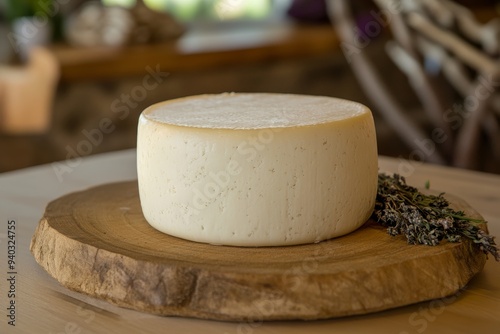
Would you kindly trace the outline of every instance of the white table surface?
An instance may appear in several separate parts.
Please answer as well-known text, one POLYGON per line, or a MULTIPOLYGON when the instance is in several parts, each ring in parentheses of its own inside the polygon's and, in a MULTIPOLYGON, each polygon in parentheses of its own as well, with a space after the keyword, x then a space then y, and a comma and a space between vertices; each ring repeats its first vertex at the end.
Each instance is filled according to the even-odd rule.
MULTIPOLYGON (((0 174, 0 283, 0 333, 45 333, 50 334, 121 333, 215 333, 219 334, 264 333, 500 333, 500 265, 490 257, 483 271, 472 280, 463 291, 456 295, 437 302, 425 302, 379 313, 328 320, 307 322, 233 323, 155 316, 116 307, 107 303, 68 290, 61 286, 36 263, 29 251, 30 240, 48 202, 64 194, 104 183, 136 179, 135 150, 128 150, 85 158, 59 181, 51 164, 0 174), (16 221, 16 327, 8 325, 7 223, 10 219, 16 221)), ((431 188, 461 196, 488 221, 491 234, 500 236, 500 176, 418 163, 410 163, 399 160, 380 157, 380 171, 408 173, 408 184, 422 187, 427 179, 431 181, 431 188)))

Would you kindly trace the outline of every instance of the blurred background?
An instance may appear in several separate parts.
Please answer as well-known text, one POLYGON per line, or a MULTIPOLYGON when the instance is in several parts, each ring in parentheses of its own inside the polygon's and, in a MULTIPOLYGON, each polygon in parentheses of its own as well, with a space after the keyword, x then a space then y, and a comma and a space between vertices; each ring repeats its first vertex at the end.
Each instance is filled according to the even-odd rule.
POLYGON ((138 116, 143 109, 156 102, 196 94, 230 92, 273 92, 333 96, 357 101, 369 106, 374 112, 380 154, 419 162, 424 161, 496 173, 500 173, 500 104, 499 85, 500 26, 498 2, 485 0, 453 1, 416 0, 412 1, 358 0, 91 0, 0 0, 0 173, 50 162, 135 147, 138 116))

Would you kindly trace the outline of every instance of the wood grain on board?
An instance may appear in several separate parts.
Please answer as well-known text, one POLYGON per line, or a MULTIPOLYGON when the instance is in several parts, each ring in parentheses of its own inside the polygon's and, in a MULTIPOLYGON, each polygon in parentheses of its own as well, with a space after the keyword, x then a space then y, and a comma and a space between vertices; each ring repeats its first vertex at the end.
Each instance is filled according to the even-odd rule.
MULTIPOLYGON (((349 235, 315 244, 281 247, 261 247, 257 248, 218 246, 188 241, 164 234, 150 227, 142 215, 136 181, 131 181, 104 185, 64 196, 50 203, 31 241, 31 250, 36 260, 45 270, 65 287, 124 307, 155 314, 181 316, 232 321, 294 319, 323 319, 378 311, 451 295, 463 288, 472 277, 482 270, 487 257, 468 242, 458 243, 443 243, 436 247, 408 245, 402 237, 390 237, 384 228, 371 221, 349 235)), ((448 197, 456 209, 465 210, 469 215, 478 216, 477 212, 459 198, 448 197)))

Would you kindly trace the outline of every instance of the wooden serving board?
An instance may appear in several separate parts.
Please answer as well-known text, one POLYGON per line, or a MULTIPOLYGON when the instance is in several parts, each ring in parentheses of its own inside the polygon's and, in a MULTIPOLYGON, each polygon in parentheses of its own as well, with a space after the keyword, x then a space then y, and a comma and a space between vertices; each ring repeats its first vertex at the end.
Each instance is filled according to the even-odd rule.
MULTIPOLYGON (((390 237, 384 228, 371 221, 349 235, 315 244, 295 246, 250 248, 211 245, 187 241, 158 232, 147 223, 142 214, 138 194, 137 181, 104 185, 81 192, 69 194, 50 203, 32 239, 31 250, 37 262, 51 275, 65 287, 128 308, 156 314, 234 321, 292 319, 319 319, 374 312, 454 294, 483 268, 487 257, 470 243, 443 243, 436 247, 408 245, 402 237, 390 237)), ((466 211, 470 216, 480 216, 464 202, 456 197, 449 197, 455 208, 466 211)))

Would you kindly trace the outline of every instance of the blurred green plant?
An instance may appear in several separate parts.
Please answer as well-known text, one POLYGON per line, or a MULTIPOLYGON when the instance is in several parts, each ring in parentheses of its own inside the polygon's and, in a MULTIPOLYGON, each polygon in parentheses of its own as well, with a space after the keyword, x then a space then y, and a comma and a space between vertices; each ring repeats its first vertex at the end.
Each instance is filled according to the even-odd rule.
POLYGON ((53 0, 7 0, 7 18, 11 20, 15 20, 16 18, 34 16, 45 16, 47 17, 53 2, 53 0))

